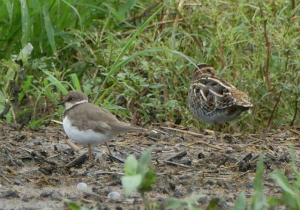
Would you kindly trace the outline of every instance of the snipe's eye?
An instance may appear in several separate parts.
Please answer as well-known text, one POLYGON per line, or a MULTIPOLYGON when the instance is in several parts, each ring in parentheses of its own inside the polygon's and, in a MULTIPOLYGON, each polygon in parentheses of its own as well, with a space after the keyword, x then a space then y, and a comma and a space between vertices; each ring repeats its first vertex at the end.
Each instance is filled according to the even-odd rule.
POLYGON ((72 101, 73 99, 73 97, 68 97, 67 101, 72 101))

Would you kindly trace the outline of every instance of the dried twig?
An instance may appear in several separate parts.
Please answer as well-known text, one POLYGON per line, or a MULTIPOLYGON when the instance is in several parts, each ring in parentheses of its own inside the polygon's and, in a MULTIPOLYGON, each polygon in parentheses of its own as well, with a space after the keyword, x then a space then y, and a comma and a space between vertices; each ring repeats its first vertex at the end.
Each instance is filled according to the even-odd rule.
POLYGON ((0 176, 4 179, 9 183, 13 182, 7 178, 7 177, 0 173, 0 176))
MULTIPOLYGON (((199 141, 199 140, 193 144, 199 143, 204 144, 205 144, 205 145, 218 150, 222 150, 225 148, 222 148, 222 147, 210 144, 203 141, 199 141)), ((190 145, 182 145, 184 146, 192 148, 195 148, 190 146, 190 145)))
POLYGON ((72 161, 66 165, 64 166, 67 168, 71 168, 79 164, 82 164, 88 160, 87 153, 87 152, 80 155, 80 156, 76 158, 72 161))
POLYGON ((165 127, 161 126, 160 128, 166 129, 169 130, 176 131, 186 134, 188 134, 199 137, 204 137, 204 135, 202 134, 197 133, 189 131, 182 130, 174 128, 169 127, 165 127))
MULTIPOLYGON (((152 28, 156 26, 167 24, 174 23, 175 20, 169 20, 167 21, 162 21, 155 23, 151 25, 149 25, 143 30, 146 31, 148 29, 152 28)), ((139 29, 131 29, 133 30, 128 30, 122 33, 122 35, 132 34, 133 33, 139 29)), ((184 19, 180 19, 177 21, 181 21, 184 19)))
POLYGON ((142 18, 144 16, 148 13, 155 8, 156 8, 156 6, 160 3, 158 2, 154 2, 153 4, 142 12, 126 20, 126 22, 133 22, 138 19, 142 18))
MULTIPOLYGON (((166 127, 161 126, 160 128, 166 129, 168 130, 177 131, 185 134, 189 134, 197 137, 204 137, 204 135, 202 134, 197 133, 189 131, 182 130, 174 128, 166 127)), ((223 148, 215 145, 212 145, 203 141, 196 140, 198 141, 194 143, 196 144, 197 143, 201 143, 213 148, 220 150, 223 150, 223 148)), ((186 145, 183 146, 189 147, 189 145, 186 146, 186 145)))
POLYGON ((190 168, 190 167, 183 164, 177 163, 172 161, 164 160, 165 163, 173 165, 182 167, 186 168, 190 168))
POLYGON ((110 172, 106 171, 94 171, 96 172, 92 172, 96 175, 109 175, 114 174, 121 175, 125 175, 125 173, 116 172, 114 171, 110 172))
MULTIPOLYGON (((26 92, 25 95, 29 102, 31 107, 32 107, 33 111, 34 109, 34 104, 32 100, 28 94, 26 92)), ((36 111, 35 114, 35 119, 38 119, 38 115, 36 111)))
POLYGON ((11 102, 10 105, 12 108, 12 115, 13 121, 16 125, 17 122, 16 121, 16 115, 13 107, 14 107, 11 102))
MULTIPOLYGON (((192 27, 191 29, 191 24, 186 21, 184 17, 178 9, 176 6, 175 9, 177 13, 186 24, 185 26, 188 28, 190 33, 193 34, 194 34, 192 27)), ((200 40, 199 40, 197 36, 192 36, 192 37, 196 43, 199 47, 201 49, 203 45, 202 44, 200 40)), ((176 2, 172 1, 174 5, 176 4, 174 3, 176 2)))
POLYGON ((283 89, 281 89, 277 98, 276 104, 275 105, 273 109, 268 122, 267 127, 269 129, 273 120, 273 117, 276 109, 278 105, 279 101, 281 97, 281 95, 283 91, 283 89))
POLYGON ((290 131, 296 134, 300 135, 300 132, 297 131, 292 129, 289 129, 290 131))
POLYGON ((59 121, 55 120, 52 120, 51 118, 51 122, 55 122, 54 123, 62 125, 63 123, 59 121))
MULTIPOLYGON (((298 100, 296 100, 295 103, 295 110, 293 118, 290 124, 290 126, 293 126, 296 119, 297 114, 298 110, 298 100)), ((298 98, 297 96, 296 98, 298 98)))
POLYGON ((5 106, 4 109, 0 115, 0 119, 6 118, 4 116, 8 113, 11 106, 10 105, 10 104, 5 102, 5 106))
POLYGON ((183 150, 185 151, 182 151, 178 153, 177 153, 174 155, 167 158, 166 161, 170 161, 177 158, 181 158, 187 155, 187 151, 183 150))
POLYGON ((263 23, 264 31, 265 43, 267 48, 267 52, 266 65, 265 77, 266 77, 268 88, 270 92, 272 92, 270 76, 270 58, 271 46, 269 40, 267 28, 267 19, 265 17, 261 4, 259 4, 259 5, 261 12, 261 16, 264 20, 264 25, 263 23))
POLYGON ((83 154, 82 150, 81 152, 80 150, 71 140, 67 139, 65 139, 65 142, 76 152, 80 154, 83 154))
MULTIPOLYGON (((173 33, 175 29, 176 29, 178 25, 179 15, 180 17, 179 13, 177 13, 175 19, 173 27, 173 33)), ((180 11, 181 10, 183 6, 184 0, 181 0, 178 5, 177 10, 180 11)))

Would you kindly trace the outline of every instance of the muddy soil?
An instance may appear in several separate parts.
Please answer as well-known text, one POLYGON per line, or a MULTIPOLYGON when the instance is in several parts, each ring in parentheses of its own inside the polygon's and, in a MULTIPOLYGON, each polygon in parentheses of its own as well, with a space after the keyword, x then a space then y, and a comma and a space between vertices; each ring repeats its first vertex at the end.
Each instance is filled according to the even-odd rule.
MULTIPOLYGON (((260 153, 264 153, 265 172, 264 177, 264 191, 267 196, 279 196, 280 190, 269 176, 277 168, 281 169, 288 177, 292 176, 290 165, 290 155, 289 144, 295 145, 296 151, 296 165, 300 164, 299 149, 300 128, 284 129, 262 134, 221 134, 221 138, 216 141, 210 132, 196 134, 179 128, 175 129, 156 127, 156 132, 151 132, 144 134, 137 134, 131 133, 119 136, 116 140, 109 143, 112 152, 116 158, 108 157, 106 146, 100 145, 93 148, 95 162, 91 163, 85 159, 75 167, 68 168, 64 166, 79 156, 65 142, 66 137, 61 127, 54 125, 35 131, 26 129, 18 130, 18 126, 10 124, 1 124, 0 129, 0 209, 69 209, 63 201, 68 198, 88 208, 111 209, 144 209, 141 198, 134 191, 129 198, 125 198, 120 180, 123 175, 124 164, 122 162, 130 153, 139 158, 141 153, 154 144, 155 148, 153 153, 152 164, 156 169, 157 183, 147 195, 150 201, 161 201, 167 197, 184 198, 194 194, 205 195, 196 204, 204 209, 212 198, 221 198, 219 209, 231 209, 238 195, 243 191, 248 199, 253 195, 253 183, 257 161, 260 153), (87 183, 87 191, 77 191, 77 184, 81 182, 87 183), (120 197, 111 196, 111 192, 119 193, 120 197)), ((87 151, 87 148, 79 146, 82 151, 87 151)))

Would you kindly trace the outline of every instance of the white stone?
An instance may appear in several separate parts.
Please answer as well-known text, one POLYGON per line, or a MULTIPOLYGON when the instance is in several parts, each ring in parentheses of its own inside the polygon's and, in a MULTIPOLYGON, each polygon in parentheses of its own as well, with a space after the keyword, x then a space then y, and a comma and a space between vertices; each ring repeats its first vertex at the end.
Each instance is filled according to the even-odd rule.
POLYGON ((78 183, 77 188, 77 190, 82 191, 86 191, 87 189, 87 184, 82 182, 83 183, 78 183))
POLYGON ((121 201, 122 199, 121 200, 121 195, 117 192, 115 191, 113 191, 109 193, 107 197, 108 199, 116 201, 121 201))

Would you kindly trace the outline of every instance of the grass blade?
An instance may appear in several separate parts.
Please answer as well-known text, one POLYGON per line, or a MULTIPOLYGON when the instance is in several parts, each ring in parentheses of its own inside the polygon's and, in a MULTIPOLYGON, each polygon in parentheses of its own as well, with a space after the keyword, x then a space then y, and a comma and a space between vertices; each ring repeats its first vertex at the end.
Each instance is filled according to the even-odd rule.
POLYGON ((76 74, 74 73, 70 75, 72 76, 71 77, 73 85, 74 86, 76 90, 81 91, 82 91, 81 88, 81 86, 78 78, 76 74))
POLYGON ((65 96, 68 92, 68 91, 59 80, 55 78, 52 74, 45 70, 42 71, 48 76, 47 79, 56 86, 59 91, 61 91, 65 96))
POLYGON ((19 95, 18 100, 19 104, 21 102, 25 95, 25 93, 27 93, 29 89, 33 79, 33 76, 28 76, 26 81, 23 83, 22 87, 22 91, 19 95))
POLYGON ((72 5, 71 4, 64 0, 61 0, 70 7, 71 7, 73 11, 77 14, 79 20, 80 30, 83 30, 83 26, 81 17, 77 9, 72 5))
MULTIPOLYGON (((124 62, 120 62, 121 59, 129 48, 133 43, 133 42, 139 34, 143 33, 142 32, 149 24, 154 18, 163 8, 163 6, 162 6, 147 19, 140 28, 136 31, 128 42, 124 47, 121 52, 118 56, 113 65, 111 69, 108 73, 102 84, 100 88, 100 90, 102 90, 108 78, 118 70, 122 65, 119 64, 124 62)), ((98 98, 99 93, 98 93, 95 98, 95 99, 98 98)))
POLYGON ((271 178, 281 187, 281 189, 292 196, 296 196, 296 195, 292 189, 290 184, 289 183, 287 178, 281 171, 277 169, 275 172, 276 173, 271 174, 271 178))
POLYGON ((22 36, 21 41, 22 39, 22 45, 24 46, 28 43, 29 37, 29 14, 26 0, 20 0, 21 8, 21 14, 22 30, 22 36))
POLYGON ((244 193, 242 193, 237 199, 235 203, 235 205, 233 209, 234 210, 245 210, 247 207, 246 202, 246 198, 244 193))
POLYGON ((54 35, 52 24, 51 24, 49 12, 47 7, 46 4, 43 7, 43 14, 44 18, 45 26, 46 31, 49 42, 49 43, 54 54, 56 54, 57 51, 56 46, 54 35))
POLYGON ((4 0, 4 2, 6 5, 7 10, 9 15, 9 30, 11 28, 13 19, 13 6, 10 1, 6 0, 4 0))
MULTIPOLYGON (((189 61, 193 66, 197 67, 197 66, 189 57, 178 51, 174 50, 164 49, 155 48, 153 49, 148 49, 129 56, 125 59, 120 62, 113 67, 111 69, 107 75, 107 76, 103 82, 101 87, 100 90, 103 89, 103 83, 104 85, 108 78, 108 77, 118 71, 121 67, 125 65, 129 62, 134 58, 138 56, 140 56, 156 52, 167 52, 175 54, 189 61)), ((100 98, 97 99, 99 93, 98 93, 95 98, 93 103, 95 103, 95 99, 97 102, 96 104, 99 104, 100 98)))
POLYGON ((114 83, 113 85, 106 89, 98 99, 97 99, 95 104, 97 105, 101 104, 100 103, 107 94, 110 90, 111 92, 111 89, 113 89, 117 83, 114 83))

